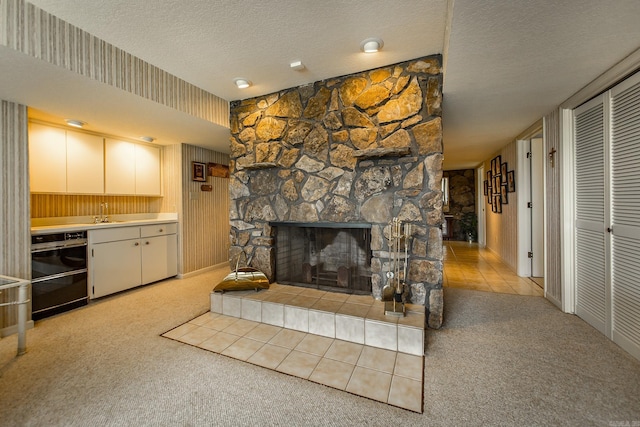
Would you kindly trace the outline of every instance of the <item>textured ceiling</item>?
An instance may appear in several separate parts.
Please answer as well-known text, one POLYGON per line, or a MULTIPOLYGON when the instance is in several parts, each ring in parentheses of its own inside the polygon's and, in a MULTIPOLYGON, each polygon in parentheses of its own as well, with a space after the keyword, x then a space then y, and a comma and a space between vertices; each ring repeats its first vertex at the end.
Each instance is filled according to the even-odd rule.
MULTIPOLYGON (((385 0, 271 0, 263 3, 250 0, 108 0, 31 0, 34 5, 142 59, 226 100, 242 99, 441 52, 445 60, 444 111, 445 169, 474 167, 597 76, 640 47, 640 1, 634 0, 534 0, 524 1, 502 0, 399 0, 392 2, 385 0), (359 52, 360 42, 370 36, 384 39, 384 50, 374 55, 359 52), (255 84, 243 92, 232 85, 235 77, 245 77, 255 84), (307 67, 303 72, 290 70, 289 62, 300 59, 307 67)), ((79 117, 91 123, 96 130, 115 135, 154 135, 160 143, 186 142, 228 152, 228 131, 217 126, 118 92, 42 64, 0 49, 0 98, 21 102, 53 115, 79 117), (47 73, 57 77, 55 88, 42 84, 38 90, 28 86, 34 81, 46 82, 47 73)))

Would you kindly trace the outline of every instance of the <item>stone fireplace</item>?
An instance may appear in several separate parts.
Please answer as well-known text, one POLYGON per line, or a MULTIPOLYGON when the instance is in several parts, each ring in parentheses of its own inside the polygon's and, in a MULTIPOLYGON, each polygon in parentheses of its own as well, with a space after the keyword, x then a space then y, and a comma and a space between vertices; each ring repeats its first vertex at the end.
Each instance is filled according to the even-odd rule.
POLYGON ((408 250, 407 282, 410 303, 426 305, 427 322, 430 327, 440 328, 442 320, 442 193, 442 136, 441 113, 442 89, 441 56, 434 55, 352 75, 330 79, 264 96, 231 102, 230 256, 233 260, 242 250, 247 254, 252 266, 264 272, 270 281, 285 280, 308 286, 315 283, 359 293, 370 293, 380 300, 392 259, 389 247, 390 223, 394 217, 411 225, 412 233, 408 250), (302 258, 297 271, 285 266, 277 249, 276 233, 280 242, 293 238, 302 238, 287 249, 302 258), (361 266, 355 267, 353 261, 336 262, 341 255, 325 254, 330 250, 339 253, 363 251, 361 266), (366 224, 367 237, 351 234, 358 224, 366 224), (293 227, 300 223, 309 225, 305 227, 293 227), (286 229, 287 237, 278 235, 286 229), (332 230, 319 233, 318 228, 332 230), (344 231, 336 232, 338 224, 344 231), (368 247, 361 246, 366 239, 368 247))

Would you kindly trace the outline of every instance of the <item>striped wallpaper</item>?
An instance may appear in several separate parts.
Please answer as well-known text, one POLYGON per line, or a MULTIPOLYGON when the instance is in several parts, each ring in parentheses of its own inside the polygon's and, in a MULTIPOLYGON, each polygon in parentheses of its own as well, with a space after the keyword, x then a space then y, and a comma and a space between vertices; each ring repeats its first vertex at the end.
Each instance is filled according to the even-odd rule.
POLYGON ((228 102, 164 71, 22 0, 1 0, 0 5, 0 44, 15 50, 92 79, 140 96, 166 106, 225 127, 229 127, 229 106, 228 102))
POLYGON ((561 308, 562 294, 562 254, 561 237, 562 233, 561 212, 561 200, 560 193, 561 189, 560 136, 560 110, 556 110, 544 117, 544 135, 545 153, 550 153, 554 148, 556 151, 553 168, 547 161, 546 174, 546 198, 545 202, 546 218, 546 259, 545 284, 546 296, 561 308))
MULTIPOLYGON (((486 231, 486 243, 488 248, 500 256, 504 262, 510 266, 515 273, 517 269, 518 239, 517 218, 518 212, 515 193, 511 193, 508 205, 503 205, 501 214, 491 212, 491 205, 488 204, 488 198, 484 196, 487 228, 486 231)), ((502 163, 507 162, 509 170, 515 170, 517 155, 517 147, 514 140, 492 156, 501 155, 502 163)), ((485 161, 485 171, 490 170, 491 164, 491 158, 485 161)))
POLYGON ((191 169, 193 161, 205 163, 211 162, 228 165, 230 160, 228 155, 182 143, 182 180, 183 184, 182 199, 182 231, 180 235, 184 252, 182 256, 182 274, 193 272, 228 261, 229 239, 229 193, 228 188, 229 178, 207 177, 207 183, 191 181, 191 169), (212 185, 213 191, 209 192, 201 191, 201 184, 212 185))
MULTIPOLYGON (((0 100, 0 168, 2 172, 0 176, 0 274, 27 279, 31 279, 30 256, 30 229, 28 157, 27 140, 27 110, 26 106, 0 100)), ((0 307, 0 330, 6 327, 17 323, 17 311, 16 306, 0 307)), ((13 301, 17 299, 17 290, 3 292, 0 296, 0 302, 13 301)))
POLYGON ((99 206, 101 202, 107 202, 109 206, 109 215, 122 214, 147 213, 157 213, 161 211, 162 201, 162 197, 119 196, 97 195, 31 194, 31 218, 57 217, 72 216, 90 216, 99 214, 99 206))

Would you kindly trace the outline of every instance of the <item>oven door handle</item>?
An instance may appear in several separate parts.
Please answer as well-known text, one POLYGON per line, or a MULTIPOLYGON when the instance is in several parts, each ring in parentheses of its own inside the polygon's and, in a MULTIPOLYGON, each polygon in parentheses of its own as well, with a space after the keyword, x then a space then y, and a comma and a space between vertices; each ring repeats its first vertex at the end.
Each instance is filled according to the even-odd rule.
POLYGON ((36 253, 56 250, 72 248, 78 247, 87 246, 87 241, 80 243, 73 243, 65 245, 58 245, 60 244, 48 246, 36 247, 31 249, 31 253, 36 253))
POLYGON ((82 268, 84 269, 81 269, 65 272, 47 276, 40 277, 35 279, 31 279, 31 284, 41 282, 48 280, 56 279, 60 278, 74 275, 88 272, 87 268, 82 268))

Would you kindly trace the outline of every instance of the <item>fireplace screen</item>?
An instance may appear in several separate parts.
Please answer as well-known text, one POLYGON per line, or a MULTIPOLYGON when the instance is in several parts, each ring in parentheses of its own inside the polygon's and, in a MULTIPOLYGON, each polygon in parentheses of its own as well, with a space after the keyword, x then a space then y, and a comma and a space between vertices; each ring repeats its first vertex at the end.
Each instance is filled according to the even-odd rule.
POLYGON ((312 224, 301 226, 279 223, 277 227, 276 244, 276 279, 278 283, 311 287, 319 289, 361 294, 371 294, 371 266, 370 227, 367 223, 357 228, 347 228, 348 224, 339 225, 333 224, 329 227, 312 224))

